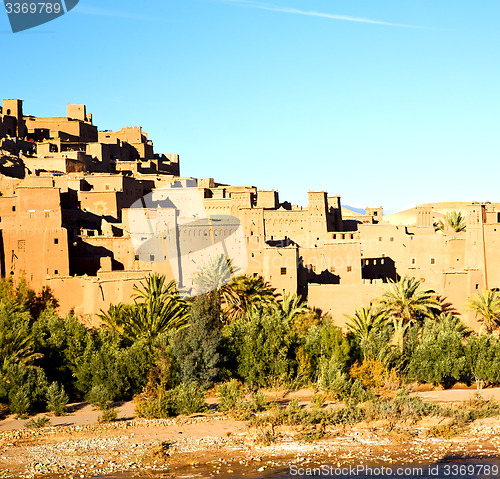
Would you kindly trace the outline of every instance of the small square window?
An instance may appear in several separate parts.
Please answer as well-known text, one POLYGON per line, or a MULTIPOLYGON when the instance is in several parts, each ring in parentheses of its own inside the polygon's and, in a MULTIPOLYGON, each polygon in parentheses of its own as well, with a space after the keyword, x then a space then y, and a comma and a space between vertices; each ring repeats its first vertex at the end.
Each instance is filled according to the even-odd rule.
POLYGON ((16 207, 14 206, 12 206, 12 211, 16 211, 16 207))
POLYGON ((139 256, 137 253, 135 256, 135 260, 139 260, 139 256))
POLYGON ((351 266, 347 266, 347 272, 351 272, 352 271, 352 267, 351 266))
POLYGON ((393 242, 394 241, 394 237, 390 237, 390 241, 393 242))
POLYGON ((55 238, 54 240, 54 244, 58 244, 59 242, 58 238, 55 238))
POLYGON ((379 237, 378 240, 380 243, 382 241, 382 237, 379 237))
POLYGON ((411 264, 416 264, 416 258, 411 258, 411 264))
POLYGON ((151 254, 150 257, 150 261, 154 261, 155 259, 155 255, 151 254))
POLYGON ((479 289, 479 284, 476 284, 475 287, 476 290, 479 289))
POLYGON ((29 212, 29 216, 32 220, 35 216, 35 213, 33 212, 29 212))
POLYGON ((49 218, 50 216, 50 212, 49 211, 45 211, 45 218, 49 218))
POLYGON ((59 274, 59 271, 58 270, 54 270, 54 274, 57 275, 59 274))
POLYGON ((430 261, 431 264, 435 264, 436 262, 435 258, 431 258, 430 261))
POLYGON ((281 273, 281 275, 286 275, 287 269, 286 271, 286 267, 281 267, 280 271, 281 273))

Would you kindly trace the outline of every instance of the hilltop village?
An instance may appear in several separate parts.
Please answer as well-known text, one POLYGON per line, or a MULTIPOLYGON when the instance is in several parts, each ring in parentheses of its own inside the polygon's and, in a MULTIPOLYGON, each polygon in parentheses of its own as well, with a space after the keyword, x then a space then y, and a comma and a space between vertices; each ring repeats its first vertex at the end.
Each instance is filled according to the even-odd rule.
MULTIPOLYGON (((342 208, 340 196, 330 196, 324 191, 308 192, 308 206, 302 207, 281 201, 277 191, 263 191, 253 186, 234 186, 218 183, 212 178, 185 178, 180 175, 180 163, 178 154, 156 154, 151 141, 141 127, 125 127, 118 131, 99 131, 85 105, 68 104, 65 117, 36 117, 24 114, 22 99, 4 100, 0 112, 0 270, 2 277, 25 278, 36 291, 48 286, 59 301, 61 314, 72 310, 85 321, 95 323, 99 311, 119 302, 130 302, 133 286, 153 271, 173 276, 172 268, 168 261, 158 261, 157 249, 134 248, 131 230, 131 207, 144 197, 175 185, 198 189, 206 213, 236 218, 241 227, 247 258, 246 274, 263 276, 279 293, 290 292, 300 293, 311 306, 330 313, 340 326, 345 322, 344 313, 349 314, 382 294, 388 280, 407 275, 417 278, 447 300, 469 321, 473 321, 473 314, 466 311, 465 304, 469 296, 484 289, 500 287, 500 204, 487 203, 422 205, 395 215, 384 216, 382 207, 369 208, 362 214, 342 208), (466 219, 465 231, 457 232, 445 222, 441 232, 433 226, 450 210, 460 210, 466 219)), ((181 237, 176 238, 176 247, 189 255, 190 244, 203 234, 203 225, 194 222, 181 230, 181 237)), ((231 226, 223 222, 212 226, 208 241, 231 236, 231 226)))

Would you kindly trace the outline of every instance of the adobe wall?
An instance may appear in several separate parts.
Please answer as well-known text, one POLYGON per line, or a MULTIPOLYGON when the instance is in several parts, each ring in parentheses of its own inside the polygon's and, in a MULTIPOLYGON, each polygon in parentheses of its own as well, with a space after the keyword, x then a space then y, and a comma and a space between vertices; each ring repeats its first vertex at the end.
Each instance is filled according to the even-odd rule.
POLYGON ((346 285, 342 284, 338 285, 324 285, 310 284, 308 288, 308 305, 312 308, 319 308, 324 313, 329 313, 338 327, 345 328, 346 321, 348 321, 344 314, 353 315, 356 309, 370 306, 370 302, 383 295, 386 285, 382 284, 370 284, 346 285))
POLYGON ((101 278, 95 277, 72 277, 50 278, 46 282, 59 302, 58 311, 62 314, 67 314, 72 310, 90 326, 97 326, 101 323, 97 316, 101 309, 106 312, 110 305, 120 302, 127 303, 132 301, 133 289, 134 285, 138 285, 147 275, 150 271, 132 272, 115 272, 111 275, 106 275, 101 278))

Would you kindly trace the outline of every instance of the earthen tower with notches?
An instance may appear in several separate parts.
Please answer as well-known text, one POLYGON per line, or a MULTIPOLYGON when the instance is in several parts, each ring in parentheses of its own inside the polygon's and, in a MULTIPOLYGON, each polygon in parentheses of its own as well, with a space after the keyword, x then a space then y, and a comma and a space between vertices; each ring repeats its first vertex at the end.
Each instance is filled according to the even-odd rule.
MULTIPOLYGON (((339 196, 329 197, 326 192, 310 191, 306 208, 281 202, 277 191, 262 191, 252 186, 231 186, 208 179, 182 178, 178 154, 154 154, 153 144, 141 127, 127 127, 117 131, 99 131, 85 105, 68 105, 66 117, 36 117, 24 114, 22 99, 4 100, 0 112, 0 275, 18 280, 24 276, 36 291, 48 285, 59 300, 61 314, 72 310, 85 321, 95 323, 100 309, 105 310, 113 303, 130 301, 133 286, 153 271, 180 278, 183 287, 192 286, 190 278, 180 270, 173 272, 172 262, 145 247, 137 249, 132 237, 131 212, 143 198, 160 196, 165 189, 179 187, 196 188, 208 217, 232 218, 240 229, 246 258, 245 274, 262 276, 280 293, 301 293, 311 306, 330 313, 340 326, 345 323, 344 313, 350 314, 382 294, 389 280, 408 275, 421 280, 424 287, 433 289, 453 305, 473 327, 474 316, 464 307, 468 297, 486 288, 500 288, 500 203, 471 203, 427 204, 394 215, 384 216, 382 208, 369 208, 362 214, 343 208, 339 196), (446 225, 443 231, 436 231, 433 224, 451 210, 460 210, 466 219, 466 230, 458 233, 446 225)), ((178 254, 188 256, 193 248, 229 237, 233 231, 230 220, 210 224, 210 235, 204 222, 186 224, 168 237, 178 254)), ((157 225, 154 209, 144 203, 149 227, 157 225)), ((166 212, 176 218, 176 206, 166 212)))

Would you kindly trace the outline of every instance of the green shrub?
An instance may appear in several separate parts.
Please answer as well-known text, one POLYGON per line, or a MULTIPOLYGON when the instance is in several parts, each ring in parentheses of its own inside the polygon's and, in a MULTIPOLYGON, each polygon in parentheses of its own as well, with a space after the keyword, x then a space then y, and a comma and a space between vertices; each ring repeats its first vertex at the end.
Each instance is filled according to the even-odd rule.
POLYGON ((236 380, 234 379, 228 382, 220 384, 217 388, 217 396, 219 403, 219 411, 233 411, 243 408, 244 392, 241 384, 236 380))
POLYGON ((318 386, 322 389, 330 393, 340 400, 348 400, 352 383, 352 382, 344 370, 344 365, 340 363, 334 356, 328 361, 323 361, 320 370, 318 382, 318 386))
POLYGON ((51 421, 48 417, 44 416, 37 419, 32 419, 26 422, 24 425, 25 428, 41 428, 46 427, 51 425, 51 421))
POLYGON ((98 418, 98 423, 107 423, 112 422, 117 420, 118 409, 117 408, 108 407, 108 408, 103 410, 101 415, 98 418))
POLYGON ((307 355, 310 364, 311 374, 307 379, 311 382, 317 382, 319 376, 321 371, 321 366, 325 358, 333 358, 348 369, 355 359, 356 353, 352 339, 345 337, 340 329, 332 323, 331 318, 327 317, 319 324, 312 325, 307 332, 301 341, 304 355, 307 355))
POLYGON ((254 413, 259 412, 266 410, 267 406, 267 402, 265 394, 261 391, 257 391, 252 393, 248 401, 244 403, 244 407, 249 411, 254 413))
POLYGON ((140 417, 151 419, 167 418, 176 414, 175 396, 173 390, 169 390, 165 391, 157 391, 155 395, 150 396, 144 395, 139 396, 136 400, 135 413, 140 417))
POLYGON ((317 408, 323 408, 324 405, 327 397, 325 394, 316 394, 312 397, 311 402, 311 406, 317 408))
POLYGON ((47 395, 46 393, 47 403, 47 410, 54 413, 57 416, 62 416, 65 412, 65 408, 68 403, 68 397, 64 389, 64 386, 59 386, 57 382, 53 382, 47 389, 47 395))
POLYGON ((415 350, 411 358, 408 369, 408 376, 419 381, 436 384, 450 385, 452 380, 457 381, 467 372, 464 348, 464 336, 465 332, 462 324, 457 319, 446 317, 438 321, 428 319, 424 326, 421 342, 415 350))
POLYGON ((88 396, 88 400, 93 406, 102 410, 107 409, 108 405, 111 401, 112 396, 108 389, 104 385, 100 384, 93 387, 88 396))
POLYGON ((178 367, 179 380, 186 383, 195 382, 205 389, 210 389, 219 378, 225 362, 222 331, 220 317, 221 313, 219 296, 214 291, 200 295, 196 298, 191 309, 191 317, 189 327, 179 331, 173 336, 172 349, 174 357, 178 367))
POLYGON ((86 345, 84 352, 76 364, 75 375, 77 380, 75 385, 80 392, 87 393, 97 386, 102 386, 110 392, 110 400, 126 400, 131 398, 142 390, 147 381, 148 371, 153 363, 153 356, 152 351, 144 339, 136 341, 130 345, 114 331, 100 330, 91 335, 86 345))
POLYGON ((466 366, 467 372, 478 384, 495 385, 500 384, 500 341, 496 338, 490 335, 472 335, 467 343, 465 347, 466 366))
POLYGON ((175 404, 175 412, 178 414, 188 415, 205 411, 206 409, 205 394, 202 388, 201 388, 194 383, 182 384, 176 387, 173 392, 175 404))
POLYGON ((28 388, 24 385, 15 391, 13 390, 9 396, 9 410, 19 418, 24 419, 28 417, 28 414, 31 409, 32 405, 29 394, 28 388))
POLYGON ((12 363, 7 365, 3 371, 0 380, 0 390, 3 397, 7 396, 10 411, 19 416, 26 416, 31 412, 44 410, 47 387, 47 382, 45 374, 42 369, 24 365, 17 363, 12 363))
POLYGON ((379 399, 371 401, 366 408, 366 416, 368 420, 374 420, 389 419, 394 421, 401 420, 405 420, 409 419, 415 422, 423 417, 440 415, 443 409, 438 405, 431 403, 424 402, 421 398, 409 396, 404 390, 399 390, 396 396, 391 399, 379 399))
POLYGON ((279 308, 260 309, 254 308, 247 313, 247 317, 240 318, 232 323, 226 330, 229 339, 232 343, 236 360, 236 372, 245 384, 252 388, 257 387, 264 387, 276 382, 289 383, 294 379, 296 364, 295 357, 296 336, 291 326, 292 322, 279 308))

